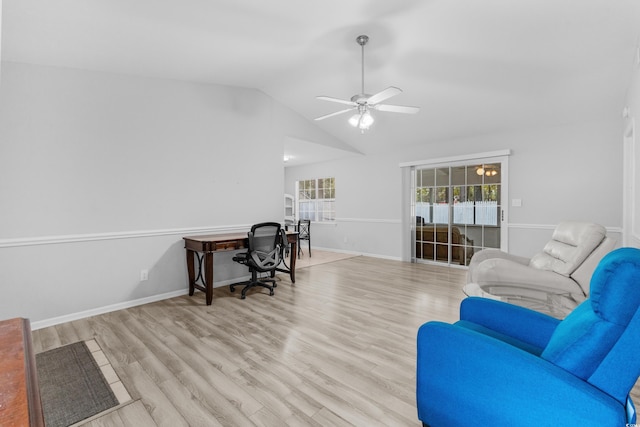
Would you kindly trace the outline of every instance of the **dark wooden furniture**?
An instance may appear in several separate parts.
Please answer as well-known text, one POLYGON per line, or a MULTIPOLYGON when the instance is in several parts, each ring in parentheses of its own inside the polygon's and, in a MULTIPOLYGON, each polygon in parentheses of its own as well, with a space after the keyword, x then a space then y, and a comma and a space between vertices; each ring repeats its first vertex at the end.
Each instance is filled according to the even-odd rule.
MULTIPOLYGON (((231 251, 248 247, 248 236, 246 232, 244 233, 234 233, 211 235, 183 237, 185 245, 189 285, 189 295, 192 296, 196 288, 206 293, 206 305, 211 305, 213 294, 213 257, 214 253, 224 251, 231 251), (198 269, 196 275, 195 260, 198 260, 198 269)), ((297 232, 286 231, 288 243, 291 245, 289 269, 277 269, 280 271, 289 272, 292 283, 295 283, 295 267, 297 247, 297 232)))
POLYGON ((0 426, 44 426, 44 420, 37 379, 35 360, 32 343, 29 319, 16 318, 0 321, 0 426))
POLYGON ((453 226, 450 231, 448 226, 428 224, 416 227, 416 257, 422 259, 429 260, 448 261, 449 255, 449 244, 451 244, 451 262, 456 262, 462 265, 468 265, 474 252, 473 245, 475 243, 463 234, 458 227, 453 226))
POLYGON ((302 240, 307 240, 308 244, 309 257, 311 257, 310 233, 311 221, 307 219, 305 220, 299 220, 297 224, 298 240, 298 257, 302 251, 302 240))

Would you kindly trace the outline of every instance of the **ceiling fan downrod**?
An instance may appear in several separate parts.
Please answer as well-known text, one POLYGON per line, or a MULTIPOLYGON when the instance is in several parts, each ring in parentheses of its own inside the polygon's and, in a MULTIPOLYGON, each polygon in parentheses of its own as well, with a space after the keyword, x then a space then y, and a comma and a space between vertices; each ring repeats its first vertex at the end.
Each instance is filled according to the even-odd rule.
POLYGON ((362 79, 361 93, 364 97, 365 92, 364 89, 364 46, 368 43, 369 37, 366 35, 361 35, 356 38, 356 42, 361 46, 361 75, 362 79))

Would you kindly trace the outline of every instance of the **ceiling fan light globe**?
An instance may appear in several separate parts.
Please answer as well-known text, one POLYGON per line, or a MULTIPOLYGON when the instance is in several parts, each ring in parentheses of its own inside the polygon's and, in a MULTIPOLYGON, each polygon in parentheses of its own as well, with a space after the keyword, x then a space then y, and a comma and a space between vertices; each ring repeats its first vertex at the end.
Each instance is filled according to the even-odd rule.
POLYGON ((362 129, 368 129, 374 122, 375 121, 373 117, 369 112, 366 112, 361 116, 359 126, 362 129))
POLYGON ((350 125, 354 127, 358 127, 359 126, 360 118, 360 114, 355 114, 348 121, 350 125))

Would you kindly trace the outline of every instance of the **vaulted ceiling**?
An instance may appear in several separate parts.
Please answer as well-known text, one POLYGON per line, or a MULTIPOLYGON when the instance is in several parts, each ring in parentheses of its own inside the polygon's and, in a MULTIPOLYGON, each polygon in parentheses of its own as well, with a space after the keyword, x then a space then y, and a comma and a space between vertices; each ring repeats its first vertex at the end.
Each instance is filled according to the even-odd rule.
POLYGON ((2 60, 257 88, 309 119, 339 110, 343 106, 315 99, 318 94, 348 99, 361 91, 361 51, 355 40, 361 33, 371 37, 365 49, 365 92, 374 93, 393 85, 405 91, 387 103, 422 107, 417 116, 375 112, 376 124, 364 135, 347 124, 348 114, 316 122, 319 127, 363 153, 379 152, 405 145, 430 143, 478 134, 591 120, 605 120, 620 116, 636 59, 640 24, 640 1, 634 0, 312 0, 3 0, 2 5, 2 60))

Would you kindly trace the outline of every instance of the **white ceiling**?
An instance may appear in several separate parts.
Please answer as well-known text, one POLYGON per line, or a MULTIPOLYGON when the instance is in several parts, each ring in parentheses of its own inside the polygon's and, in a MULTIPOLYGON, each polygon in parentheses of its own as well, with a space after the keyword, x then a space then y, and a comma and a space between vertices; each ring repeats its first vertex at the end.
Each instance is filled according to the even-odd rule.
MULTIPOLYGON (((348 99, 360 91, 360 48, 354 38, 363 33, 371 38, 365 49, 365 90, 372 94, 392 85, 405 91, 387 103, 422 107, 417 116, 376 112, 376 123, 364 136, 347 124, 348 114, 316 122, 319 127, 363 153, 382 152, 406 145, 427 143, 492 132, 619 117, 631 78, 640 32, 640 0, 324 0, 320 1, 282 0, 2 0, 2 60, 258 88, 310 120, 339 109, 343 106, 314 99, 318 94, 348 99)), ((335 149, 321 150, 311 141, 298 141, 300 146, 316 152, 314 160, 338 155, 335 149)), ((296 140, 285 143, 295 150, 296 140)))

